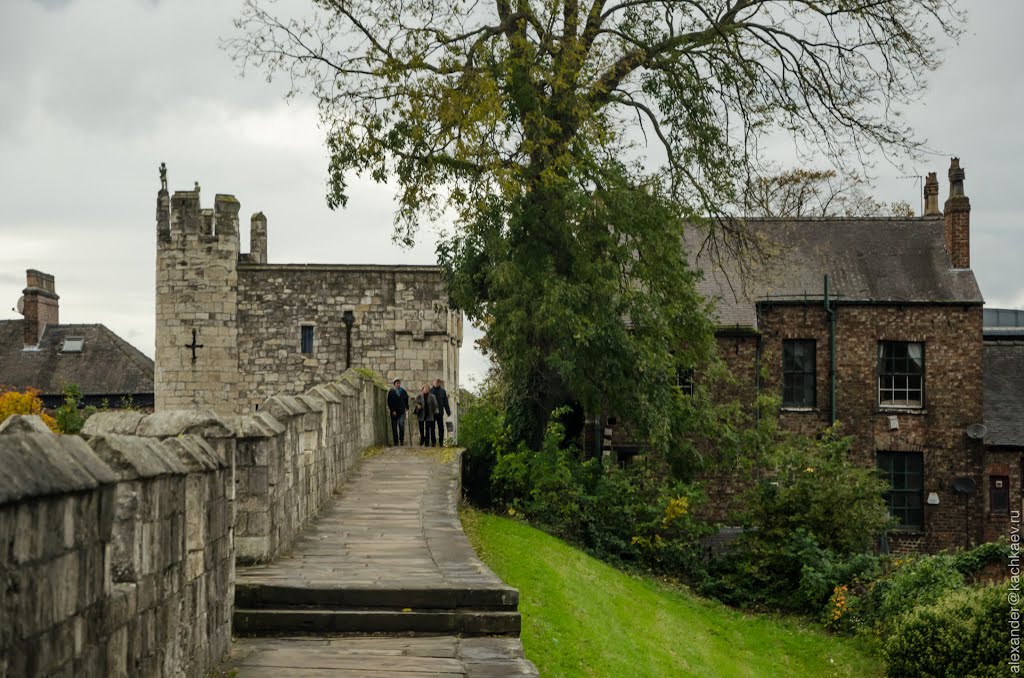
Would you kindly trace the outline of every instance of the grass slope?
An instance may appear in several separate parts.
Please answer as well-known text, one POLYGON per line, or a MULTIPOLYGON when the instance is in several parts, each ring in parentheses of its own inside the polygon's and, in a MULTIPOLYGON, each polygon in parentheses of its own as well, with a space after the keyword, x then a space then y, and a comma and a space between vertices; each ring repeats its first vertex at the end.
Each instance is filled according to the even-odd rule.
POLYGON ((882 663, 854 641, 833 636, 795 620, 749 615, 650 580, 621 572, 524 523, 470 510, 463 512, 463 526, 478 554, 504 581, 520 590, 520 608, 523 618, 522 638, 526 654, 544 676, 606 676, 610 677, 669 676, 882 676, 882 663))

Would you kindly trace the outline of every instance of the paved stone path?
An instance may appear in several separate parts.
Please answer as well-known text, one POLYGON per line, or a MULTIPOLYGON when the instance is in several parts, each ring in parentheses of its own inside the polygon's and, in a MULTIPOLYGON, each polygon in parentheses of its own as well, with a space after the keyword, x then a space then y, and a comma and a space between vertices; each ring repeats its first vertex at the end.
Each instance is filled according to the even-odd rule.
POLYGON ((243 638, 235 641, 230 667, 239 669, 239 677, 286 676, 496 676, 537 675, 533 666, 523 658, 519 634, 518 592, 504 584, 476 556, 462 530, 456 509, 459 492, 459 454, 452 449, 388 448, 362 461, 339 495, 301 535, 289 553, 268 564, 237 568, 235 635, 285 635, 289 638, 243 638), (395 633, 390 637, 339 634, 395 633), (298 634, 317 634, 321 637, 292 637, 298 634))

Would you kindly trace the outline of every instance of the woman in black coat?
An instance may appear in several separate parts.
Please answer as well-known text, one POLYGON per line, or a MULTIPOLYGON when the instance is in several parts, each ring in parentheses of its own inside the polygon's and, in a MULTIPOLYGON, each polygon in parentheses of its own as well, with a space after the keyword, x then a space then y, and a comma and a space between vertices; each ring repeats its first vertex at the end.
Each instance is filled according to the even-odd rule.
POLYGON ((430 390, 429 385, 423 384, 420 394, 416 396, 414 409, 418 419, 420 434, 420 446, 434 446, 436 439, 436 432, 434 423, 438 410, 437 400, 430 390))

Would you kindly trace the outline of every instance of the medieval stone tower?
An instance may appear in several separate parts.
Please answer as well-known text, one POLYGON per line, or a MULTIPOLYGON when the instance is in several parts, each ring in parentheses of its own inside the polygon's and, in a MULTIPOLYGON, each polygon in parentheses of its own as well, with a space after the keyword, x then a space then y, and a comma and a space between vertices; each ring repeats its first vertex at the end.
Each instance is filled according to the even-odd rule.
POLYGON ((190 191, 176 191, 172 197, 168 195, 165 166, 161 166, 161 187, 158 194, 157 209, 156 347, 155 352, 155 409, 211 408, 220 414, 235 414, 240 396, 239 383, 237 300, 237 266, 240 250, 238 213, 240 203, 231 195, 219 194, 215 196, 213 209, 201 209, 199 183, 190 191))
POLYGON ((271 394, 300 395, 315 385, 335 380, 348 368, 368 368, 390 380, 401 377, 413 392, 423 383, 444 380, 455 415, 459 380, 458 352, 462 341, 462 314, 450 309, 439 270, 433 266, 419 266, 268 263, 268 228, 265 214, 256 212, 250 220, 250 252, 240 252, 239 203, 232 195, 217 194, 212 209, 201 208, 199 188, 168 193, 165 167, 161 166, 161 184, 157 200, 156 363, 155 388, 156 409, 209 408, 226 415, 251 413, 271 394))

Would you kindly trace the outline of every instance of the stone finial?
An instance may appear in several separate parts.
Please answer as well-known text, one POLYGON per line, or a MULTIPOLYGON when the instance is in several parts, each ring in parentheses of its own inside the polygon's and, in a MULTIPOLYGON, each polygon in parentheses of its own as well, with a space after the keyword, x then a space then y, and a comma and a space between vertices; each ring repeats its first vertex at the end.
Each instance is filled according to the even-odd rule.
POLYGON ((267 263, 267 217, 261 212, 257 212, 251 216, 250 227, 250 262, 254 263, 263 264, 267 263))
POLYGON ((964 196, 964 187, 965 173, 964 169, 960 167, 960 162, 958 157, 952 158, 948 174, 950 185, 950 197, 960 196, 964 196))
POLYGON ((927 174, 924 186, 924 216, 937 216, 942 214, 938 206, 938 202, 939 186, 936 172, 931 172, 927 174))

